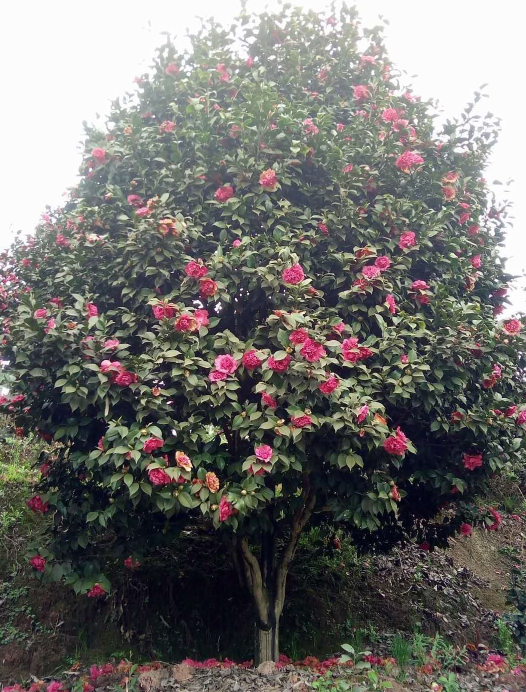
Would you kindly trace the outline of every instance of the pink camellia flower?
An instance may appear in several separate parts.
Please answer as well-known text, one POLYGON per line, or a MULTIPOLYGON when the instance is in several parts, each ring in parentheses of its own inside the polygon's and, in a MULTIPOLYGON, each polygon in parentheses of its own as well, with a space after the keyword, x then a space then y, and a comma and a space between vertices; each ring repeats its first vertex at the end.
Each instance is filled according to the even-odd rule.
POLYGON ((44 558, 39 555, 37 555, 30 559, 29 562, 34 569, 39 572, 43 572, 45 571, 45 567, 46 561, 44 558))
POLYGON ((239 239, 235 239, 232 244, 233 247, 236 248, 240 247, 242 243, 243 242, 239 239))
POLYGON ((392 314, 396 314, 397 310, 397 306, 395 298, 392 294, 390 294, 386 296, 386 302, 391 313, 392 314))
POLYGON ((487 509, 492 516, 494 520, 494 523, 488 526, 488 530, 497 531, 500 526, 502 522, 502 519, 500 514, 498 511, 491 507, 487 509))
POLYGON ((309 362, 316 362, 322 358, 326 356, 326 351, 323 345, 308 338, 304 343, 299 353, 309 362))
POLYGON ((136 215, 140 217, 144 217, 148 216, 151 212, 150 208, 146 206, 142 207, 140 207, 136 209, 136 215))
POLYGON ((388 122, 394 122, 398 120, 398 113, 396 109, 392 108, 388 108, 383 111, 381 115, 382 120, 387 123, 388 122))
POLYGON ((339 386, 340 382, 338 377, 333 374, 329 374, 328 379, 319 385, 319 389, 323 394, 328 395, 332 394, 339 386))
POLYGON ((40 495, 35 495, 26 502, 27 507, 32 511, 36 513, 40 512, 44 514, 49 511, 49 503, 47 502, 44 503, 40 495))
POLYGON ((123 368, 122 364, 118 361, 103 360, 100 365, 100 372, 104 374, 110 372, 122 372, 123 368))
POLYGON ((343 341, 341 346, 342 354, 344 360, 355 363, 359 360, 360 354, 358 346, 358 339, 354 336, 343 341))
POLYGON ((198 328, 197 322, 194 316, 187 313, 183 313, 176 321, 174 324, 174 329, 179 332, 190 333, 196 331, 198 328))
POLYGON ((411 285, 411 289, 414 290, 428 290, 430 287, 425 281, 421 280, 415 280, 411 285))
POLYGON ((513 406, 508 407, 504 412, 505 417, 512 417, 516 412, 518 407, 515 405, 511 405, 513 406))
POLYGON ((476 224, 472 224, 468 229, 468 235, 472 237, 477 235, 478 234, 480 230, 480 226, 476 224))
POLYGON ((254 65, 254 58, 251 56, 249 56, 245 62, 245 65, 250 68, 254 65))
POLYGON ((460 528, 460 533, 465 536, 469 536, 472 535, 473 529, 473 528, 470 524, 466 523, 462 523, 462 524, 460 528))
POLYGON ((312 420, 310 416, 306 414, 299 416, 291 416, 291 425, 296 428, 301 428, 308 427, 312 425, 312 420))
POLYGON ((86 306, 87 312, 89 318, 98 316, 98 309, 96 305, 92 303, 88 303, 86 306))
POLYGON ((465 213, 461 213, 459 217, 459 223, 462 225, 467 222, 470 218, 471 214, 470 212, 463 212, 465 213))
POLYGON ((310 338, 306 329, 304 328, 300 328, 295 330, 289 335, 289 342, 295 345, 305 343, 310 338))
POLYGON ((34 317, 37 319, 43 319, 47 317, 48 313, 46 309, 44 308, 39 308, 41 309, 37 309, 34 313, 34 317))
POLYGON ((482 260, 481 255, 474 255, 476 256, 472 257, 470 261, 473 268, 478 269, 482 266, 482 260))
POLYGON ((165 69, 165 73, 169 75, 173 76, 177 75, 180 71, 180 69, 176 63, 170 62, 165 69))
POLYGON ((176 462, 178 467, 182 468, 186 471, 190 471, 193 465, 190 459, 184 452, 180 451, 176 451, 175 456, 176 462))
POLYGON ((398 246, 402 249, 407 249, 416 245, 416 234, 411 231, 407 231, 402 233, 399 240, 398 246))
POLYGON ((96 583, 92 588, 89 592, 88 590, 87 596, 91 598, 97 598, 102 597, 106 595, 106 591, 105 590, 100 584, 96 583))
POLYGON ((196 321, 198 328, 205 327, 209 325, 209 314, 207 310, 201 309, 196 309, 194 313, 194 317, 196 321))
POLYGON ((31 261, 29 258, 25 258, 23 259, 22 260, 22 266, 27 267, 31 265, 31 261))
POLYGON ((338 334, 342 334, 344 331, 346 326, 344 322, 341 322, 335 325, 332 325, 332 330, 338 334))
POLYGON ((397 486, 393 485, 391 488, 390 493, 391 498, 397 502, 400 502, 402 498, 401 497, 400 493, 397 486))
POLYGON ((125 559, 123 564, 126 568, 130 570, 134 570, 141 566, 141 563, 137 560, 136 560, 131 556, 129 556, 129 557, 125 559))
POLYGON ((49 333, 50 330, 55 328, 56 327, 56 323, 54 319, 55 318, 52 318, 48 320, 46 328, 44 330, 46 334, 49 333))
POLYGON ((405 173, 410 173, 412 169, 424 163, 424 159, 420 155, 415 152, 407 150, 409 151, 406 151, 398 157, 395 163, 396 167, 400 170, 405 173))
POLYGON ((127 387, 134 383, 138 382, 138 378, 136 374, 128 371, 122 370, 116 377, 114 381, 116 385, 123 387, 127 387))
POLYGON ((392 263, 390 258, 386 256, 380 256, 378 257, 377 257, 374 264, 380 271, 384 271, 388 269, 391 265, 391 263, 392 263))
POLYGON ((517 417, 516 422, 517 425, 524 425, 522 424, 526 423, 526 410, 521 410, 523 411, 520 411, 517 417))
POLYGON ((255 350, 251 350, 243 354, 242 363, 244 367, 248 370, 253 370, 259 367, 263 362, 257 355, 257 353, 255 350))
POLYGON ((343 172, 347 174, 348 173, 352 172, 354 168, 354 164, 350 163, 343 168, 343 172))
MULTIPOLYGON (((46 688, 46 692, 65 692, 64 688, 61 682, 57 681, 51 681, 47 686, 46 688)), ((20 687, 19 686, 15 686, 15 690, 18 692, 18 690, 22 691, 20 687)), ((6 687, 5 689, 4 687, 4 692, 5 692, 6 687)))
POLYGON ((362 272, 363 276, 369 280, 373 280, 380 275, 381 271, 378 266, 372 265, 368 265, 362 268, 362 272))
POLYGON ((406 364, 408 363, 408 356, 406 354, 402 354, 400 357, 400 359, 401 363, 406 364))
POLYGON ((272 169, 268 169, 261 173, 259 180, 260 185, 266 190, 272 192, 276 190, 278 185, 278 180, 276 172, 272 169))
POLYGON ((217 293, 218 289, 218 285, 213 279, 208 278, 206 279, 201 279, 199 285, 199 290, 201 298, 208 298, 213 296, 217 293))
POLYGON ((374 57, 369 55, 363 55, 360 60, 360 64, 363 66, 368 64, 372 65, 376 65, 376 61, 374 57))
POLYGON ((295 264, 291 267, 283 270, 282 277, 283 281, 288 284, 295 285, 301 282, 305 279, 305 275, 301 265, 295 264))
POLYGON ((103 163, 106 159, 107 154, 106 151, 102 148, 94 148, 91 154, 94 159, 99 163, 103 163))
POLYGON ((456 189, 451 186, 445 186, 441 188, 445 199, 449 201, 450 200, 454 199, 456 195, 456 189))
POLYGON ((319 222, 317 226, 320 231, 323 235, 327 236, 329 235, 329 231, 328 227, 325 223, 321 222, 319 222))
POLYGON ((282 373, 287 371, 292 359, 290 355, 287 354, 284 358, 278 359, 277 360, 274 356, 270 356, 267 361, 268 367, 275 372, 282 373))
POLYGON ((469 470, 472 471, 479 467, 483 466, 483 458, 481 454, 474 454, 476 455, 465 453, 462 459, 464 467, 469 470))
POLYGON ((127 202, 132 206, 136 207, 140 207, 142 204, 142 199, 139 195, 135 194, 131 194, 127 196, 127 202))
POLYGON ((344 125, 343 123, 338 123, 337 122, 336 127, 337 132, 341 132, 343 131, 345 126, 344 125))
POLYGON ((104 342, 103 347, 106 349, 113 349, 117 348, 120 344, 119 340, 117 339, 108 339, 104 342))
POLYGON ((396 431, 396 434, 389 437, 385 440, 383 444, 383 448, 390 454, 399 456, 403 455, 406 451, 408 446, 408 439, 402 431, 399 426, 396 431))
POLYGON ((193 261, 191 261, 185 266, 184 270, 187 275, 192 278, 199 279, 205 276, 208 272, 208 269, 204 264, 193 261))
POLYGON ((369 407, 366 403, 358 409, 357 414, 357 423, 360 424, 366 419, 369 413, 369 407))
POLYGON ((357 85, 353 87, 353 97, 360 101, 364 100, 370 97, 370 92, 368 86, 364 85, 357 85))
POLYGON ((176 310, 172 307, 168 305, 162 304, 152 306, 152 310, 155 318, 159 320, 165 318, 169 319, 175 316, 176 310))
POLYGON ((510 335, 516 335, 520 333, 522 326, 521 322, 517 319, 512 319, 507 321, 503 323, 503 328, 506 333, 510 335))
POLYGON ((312 118, 308 118, 303 121, 304 129, 305 133, 311 135, 315 135, 319 134, 319 128, 314 124, 312 118))
POLYGON ((449 183, 455 183, 459 180, 460 176, 459 172, 450 171, 443 177, 443 181, 449 183))
MULTIPOLYGON (((262 403, 266 406, 273 409, 277 408, 277 402, 272 396, 265 392, 262 392, 261 396, 262 400, 262 403)), ((525 421, 526 419, 526 411, 525 413, 525 421)))
POLYGON ((143 445, 143 452, 150 454, 154 451, 163 447, 164 443, 163 439, 153 436, 145 441, 143 445))
POLYGON ((234 513, 234 509, 232 504, 227 500, 225 496, 222 496, 220 501, 219 510, 219 520, 222 522, 227 520, 234 513))
POLYGON ((234 359, 231 355, 226 354, 217 356, 214 362, 215 370, 221 372, 228 374, 233 374, 239 365, 238 361, 234 359))
POLYGON ((102 451, 104 451, 104 436, 102 436, 99 440, 97 446, 98 449, 102 451))
POLYGON ((171 477, 161 468, 148 469, 148 477, 150 481, 153 485, 160 486, 167 485, 171 483, 172 481, 171 477))
POLYGON ((63 247, 69 247, 70 243, 69 239, 64 236, 65 235, 58 233, 55 239, 55 243, 60 246, 63 247))
POLYGON ((168 133, 172 132, 175 128, 176 126, 175 122, 167 120, 164 120, 159 127, 160 132, 163 133, 168 133))
POLYGON ((264 444, 259 446, 254 449, 255 456, 261 461, 266 462, 270 462, 274 452, 273 448, 268 445, 264 444))
POLYGON ((220 482, 218 476, 213 472, 207 472, 205 476, 205 485, 211 493, 218 493, 220 486, 220 482))
POLYGON ((12 404, 19 403, 23 402, 25 399, 25 395, 21 394, 19 394, 12 397, 11 402, 12 404))
POLYGON ((227 379, 228 376, 227 373, 216 371, 211 371, 208 376, 210 381, 213 382, 223 381, 227 379))
POLYGON ((222 186, 216 190, 214 196, 216 200, 221 203, 225 202, 234 196, 234 191, 232 186, 222 186))

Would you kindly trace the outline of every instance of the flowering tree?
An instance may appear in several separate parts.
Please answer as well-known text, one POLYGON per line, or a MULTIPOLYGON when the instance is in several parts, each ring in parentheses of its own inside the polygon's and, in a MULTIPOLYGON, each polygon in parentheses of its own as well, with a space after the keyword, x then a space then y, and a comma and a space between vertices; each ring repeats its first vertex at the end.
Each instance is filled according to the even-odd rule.
POLYGON ((228 31, 206 22, 183 54, 169 41, 160 50, 151 74, 136 79, 137 92, 114 104, 105 132, 88 127, 80 181, 63 208, 45 215, 35 234, 2 256, 3 353, 10 396, 2 399, 20 434, 34 429, 59 446, 43 466, 39 492, 29 503, 36 512, 54 512, 48 538, 32 553, 31 564, 44 579, 66 580, 79 593, 98 598, 111 590, 99 554, 103 539, 123 566, 135 570, 152 548, 171 541, 184 523, 203 522, 221 533, 252 599, 257 625, 256 661, 275 659, 288 569, 307 521, 331 518, 345 526, 358 545, 386 547, 411 538, 426 548, 442 544, 455 532, 469 533, 476 517, 495 529, 499 515, 475 511, 472 499, 487 478, 518 458, 526 415, 517 405, 523 394, 521 321, 500 319, 509 280, 499 254, 505 226, 505 209, 496 210, 481 175, 499 127, 490 115, 480 120, 469 106, 459 119, 434 132, 432 105, 401 89, 383 48, 380 29, 361 32, 353 10, 343 9, 339 17, 285 10, 279 15, 241 16, 228 31))

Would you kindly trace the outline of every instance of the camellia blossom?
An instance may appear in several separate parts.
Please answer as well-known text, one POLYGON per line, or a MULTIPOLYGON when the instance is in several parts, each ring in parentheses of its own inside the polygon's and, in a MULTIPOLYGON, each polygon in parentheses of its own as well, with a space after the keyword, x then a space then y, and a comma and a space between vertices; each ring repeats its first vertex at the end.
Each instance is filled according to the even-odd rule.
POLYGON ((203 309, 196 309, 194 313, 194 317, 196 321, 198 328, 205 327, 209 325, 209 314, 207 310, 203 309))
POLYGON ((106 595, 106 591, 105 590, 100 584, 96 583, 92 588, 92 589, 88 591, 87 596, 91 598, 98 598, 102 597, 106 595))
POLYGON ((37 571, 43 573, 45 570, 46 561, 42 556, 38 555, 33 557, 29 560, 30 565, 37 571))
MULTIPOLYGON (((273 409, 277 408, 277 402, 272 396, 265 392, 262 392, 261 396, 262 400, 262 403, 268 407, 273 409)), ((526 411, 525 413, 525 421, 526 419, 526 411)))
POLYGON ((403 172, 409 174, 411 170, 420 165, 424 163, 424 159, 417 153, 410 150, 406 151, 398 157, 395 163, 396 167, 403 172))
POLYGON ((443 181, 447 183, 455 183, 459 180, 460 176, 459 172, 450 171, 443 177, 443 181))
POLYGON ((402 498, 401 497, 400 493, 397 486, 393 485, 391 488, 390 493, 391 498, 397 502, 400 502, 402 498))
POLYGON ((223 381, 227 379, 228 376, 227 373, 216 371, 211 371, 208 376, 210 381, 213 382, 223 381))
POLYGON ((47 502, 44 503, 40 495, 35 495, 26 502, 27 507, 32 511, 36 513, 39 512, 44 514, 49 511, 49 503, 47 502))
POLYGON ((223 203, 227 201, 234 196, 234 189, 230 186, 222 186, 216 190, 214 196, 217 202, 223 203))
POLYGON ((390 454, 399 456, 403 455, 406 451, 408 447, 408 439, 402 431, 400 427, 398 427, 395 434, 389 437, 385 440, 383 444, 383 448, 390 454))
POLYGON ((428 290, 430 287, 425 281, 421 280, 415 280, 411 285, 411 289, 414 290, 428 290))
POLYGON ((510 335, 516 335, 520 333, 522 326, 521 322, 517 319, 511 319, 503 323, 503 328, 506 333, 510 335))
POLYGON ((352 172, 354 168, 354 164, 350 163, 343 168, 343 172, 347 174, 348 173, 352 172))
POLYGON ((152 485, 161 486, 170 484, 172 481, 171 477, 167 474, 165 470, 161 468, 148 469, 148 477, 152 485))
POLYGON ((386 256, 380 256, 378 257, 377 257, 374 264, 380 271, 384 271, 388 269, 391 265, 391 263, 392 263, 390 258, 386 256))
POLYGON ((221 372, 228 374, 233 374, 239 365, 238 361, 234 359, 231 355, 226 354, 217 356, 214 362, 214 366, 216 371, 221 372))
POLYGON ((170 62, 165 69, 165 73, 169 75, 174 76, 178 74, 180 70, 180 69, 176 63, 170 62))
POLYGON ((234 509, 232 504, 227 500, 225 496, 223 496, 220 501, 219 508, 219 520, 222 522, 227 520, 234 513, 234 509))
POLYGON ((34 313, 34 317, 37 319, 43 319, 47 317, 48 313, 46 309, 44 308, 38 308, 34 313))
POLYGON ((473 529, 473 528, 470 524, 466 523, 462 523, 462 524, 460 528, 460 533, 465 536, 469 536, 472 535, 473 529))
POLYGON ((244 367, 248 370, 253 370, 260 366, 264 362, 257 355, 256 350, 251 350, 243 354, 242 359, 242 363, 244 367))
POLYGON ((174 307, 164 304, 152 305, 152 310, 155 318, 159 320, 166 318, 169 319, 174 317, 176 313, 176 309, 174 307))
POLYGON ((491 507, 488 508, 489 513, 493 516, 494 521, 491 525, 487 526, 487 529, 493 531, 497 531, 500 526, 502 522, 502 519, 500 514, 498 511, 491 507))
POLYGON ((366 419, 369 413, 369 407, 366 403, 358 409, 357 414, 357 423, 360 424, 366 419))
POLYGON ((471 454, 465 453, 462 459, 464 467, 469 470, 472 471, 479 467, 483 466, 483 456, 480 454, 471 454))
POLYGON ((304 328, 300 328, 295 330, 289 335, 289 342, 295 345, 304 343, 310 339, 307 330, 304 328))
POLYGON ((267 364, 270 369, 276 372, 281 373, 287 371, 292 359, 290 355, 287 354, 284 358, 278 359, 277 360, 274 356, 270 356, 267 361, 267 364))
POLYGON ((319 389, 323 394, 328 395, 332 394, 339 386, 340 382, 339 378, 333 374, 329 374, 327 380, 323 382, 319 385, 319 389))
POLYGON ((445 186, 441 188, 445 199, 449 201, 450 200, 454 199, 456 195, 456 189, 451 186, 445 186))
POLYGON ((327 224, 323 223, 324 222, 319 222, 317 225, 318 228, 323 235, 328 236, 329 236, 329 230, 327 224))
POLYGON ((472 224, 468 229, 468 235, 472 237, 478 234, 480 230, 480 226, 476 224, 472 224))
POLYGON ((293 266, 283 270, 282 277, 283 281, 288 284, 295 285, 301 282, 305 279, 305 275, 303 269, 300 264, 294 264, 293 266))
POLYGON ((193 261, 189 261, 185 267, 184 270, 187 275, 192 278, 199 279, 205 276, 208 272, 208 269, 204 264, 193 261))
POLYGON ((397 306, 395 298, 392 294, 390 294, 386 296, 386 302, 391 313, 392 314, 396 314, 397 310, 397 306))
POLYGON ((255 456, 261 461, 266 462, 270 462, 274 452, 273 448, 268 445, 264 444, 259 446, 254 449, 255 456))
POLYGON ((392 108, 388 108, 383 111, 381 115, 382 120, 387 123, 388 122, 394 122, 398 120, 398 113, 396 109, 392 108))
POLYGON ((407 231, 402 233, 399 240, 398 246, 402 249, 407 249, 416 245, 416 234, 411 231, 407 231))
POLYGON ((378 266, 372 265, 368 265, 362 268, 362 272, 363 276, 367 278, 368 280, 372 280, 376 278, 380 275, 381 271, 378 266))
POLYGON ((135 194, 131 194, 127 196, 127 202, 132 206, 138 207, 142 206, 143 201, 141 197, 139 195, 135 194))
POLYGON ((94 159, 99 163, 104 163, 106 159, 107 153, 103 148, 97 147, 92 150, 91 154, 94 159))
POLYGON ((131 556, 129 556, 129 557, 125 559, 123 563, 126 568, 130 570, 134 570, 141 566, 141 563, 137 560, 136 560, 131 556))
POLYGON ((504 416, 507 417, 512 417, 516 412, 518 407, 515 405, 513 405, 509 407, 504 411, 504 416))
POLYGON ((218 476, 213 472, 207 472, 205 476, 205 485, 211 493, 218 493, 220 486, 220 482, 218 476))
POLYGON ((127 387, 137 382, 138 378, 137 374, 124 370, 122 370, 115 378, 114 382, 119 386, 123 387, 127 387))
POLYGON ((266 190, 272 192, 276 190, 278 185, 278 180, 276 172, 272 169, 268 169, 261 173, 259 180, 260 185, 266 190))
POLYGON ((364 100, 370 97, 370 92, 368 86, 364 85, 357 85, 353 87, 353 94, 354 98, 360 101, 364 100))
POLYGON ((291 416, 291 425, 296 428, 301 428, 308 427, 312 425, 312 420, 310 416, 306 414, 299 416, 291 416))
POLYGON ((89 318, 93 317, 97 317, 99 313, 98 314, 98 309, 96 305, 92 303, 88 303, 86 306, 87 312, 89 318))
POLYGON ((152 436, 144 442, 143 447, 143 452, 149 454, 158 449, 162 448, 164 444, 164 440, 158 437, 152 436))
POLYGON ((478 269, 482 266, 482 260, 481 255, 475 255, 475 256, 471 258, 470 262, 473 268, 478 269))
POLYGON ((47 321, 47 324, 44 330, 46 334, 49 333, 50 330, 55 328, 56 327, 56 323, 53 317, 47 321))
POLYGON ((190 471, 193 465, 191 459, 184 452, 180 451, 176 451, 175 456, 177 466, 181 468, 186 471, 190 471))
POLYGON ((174 324, 174 330, 182 332, 190 333, 196 331, 198 328, 197 322, 194 316, 187 313, 183 313, 176 321, 174 324))
POLYGON ((175 122, 167 120, 164 120, 159 127, 160 132, 163 133, 168 133, 172 132, 175 128, 176 126, 175 122))
POLYGON ((323 345, 308 338, 304 343, 299 353, 309 362, 316 362, 322 358, 326 356, 326 351, 323 345))
POLYGON ((217 293, 218 289, 218 284, 213 280, 209 278, 205 279, 201 279, 199 284, 199 288, 200 296, 204 298, 208 298, 213 296, 217 293))
POLYGON ((526 410, 521 410, 523 411, 520 411, 517 417, 516 422, 517 425, 524 425, 522 424, 526 423, 526 410))

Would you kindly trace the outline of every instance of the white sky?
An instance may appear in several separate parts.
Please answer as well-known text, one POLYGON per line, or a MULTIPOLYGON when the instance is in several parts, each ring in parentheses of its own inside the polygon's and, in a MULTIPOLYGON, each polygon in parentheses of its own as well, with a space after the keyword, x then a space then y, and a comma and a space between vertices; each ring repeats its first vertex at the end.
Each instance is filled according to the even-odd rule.
MULTIPOLYGON (((46 204, 60 204, 64 190, 74 184, 80 158, 79 144, 83 120, 93 121, 96 113, 106 115, 111 100, 133 87, 133 78, 148 67, 155 48, 163 41, 161 30, 182 36, 187 27, 194 25, 195 17, 213 15, 226 23, 238 12, 238 0, 193 0, 187 3, 182 0, 92 0, 88 2, 55 0, 30 2, 6 2, 3 8, 3 28, 0 46, 2 103, 0 110, 1 153, 0 184, 4 202, 0 205, 0 248, 9 245, 16 230, 32 231, 46 204)), ((447 116, 457 115, 481 84, 489 82, 482 105, 503 119, 503 131, 486 179, 515 180, 510 195, 514 202, 514 229, 509 232, 506 251, 509 271, 521 275, 526 269, 526 242, 521 228, 526 220, 526 173, 524 73, 524 17, 520 0, 458 0, 451 2, 439 0, 355 0, 365 25, 373 25, 380 14, 388 18, 387 45, 392 61, 409 75, 408 80, 424 98, 438 98, 447 116)), ((525 288, 517 288, 512 296, 515 309, 526 310, 525 288)), ((330 4, 324 0, 297 0, 299 4, 321 11, 330 4)), ((251 0, 249 7, 261 11, 265 4, 251 0)), ((278 2, 271 0, 265 7, 274 8, 278 2)))

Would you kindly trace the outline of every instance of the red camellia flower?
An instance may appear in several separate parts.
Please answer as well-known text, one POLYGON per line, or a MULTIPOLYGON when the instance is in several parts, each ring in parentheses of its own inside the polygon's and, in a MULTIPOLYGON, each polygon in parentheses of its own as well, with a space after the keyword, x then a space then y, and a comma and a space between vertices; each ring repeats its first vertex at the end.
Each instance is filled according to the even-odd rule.
POLYGON ((472 266, 477 269, 479 269, 482 265, 482 260, 481 255, 474 255, 476 256, 472 257, 470 261, 472 266))
POLYGON ((180 71, 178 65, 172 62, 170 63, 169 63, 165 69, 165 73, 169 75, 173 76, 177 75, 180 71))
POLYGON ((220 501, 219 510, 219 520, 222 522, 227 520, 234 513, 234 509, 232 504, 227 500, 225 496, 223 496, 220 501))
POLYGON ((34 569, 39 572, 40 572, 44 573, 45 569, 46 560, 42 557, 38 555, 30 559, 29 562, 34 569))
POLYGON ((39 308, 41 309, 37 309, 34 313, 34 317, 37 319, 43 319, 47 317, 48 313, 46 309, 44 308, 39 308))
POLYGON ((37 514, 37 512, 46 513, 49 511, 49 503, 47 502, 44 503, 39 495, 35 495, 26 502, 27 507, 37 514))
POLYGON ((190 277, 197 279, 204 277, 208 273, 208 269, 204 264, 193 261, 190 261, 185 267, 184 272, 190 277))
POLYGON ((306 329, 304 327, 299 329, 295 330, 289 335, 289 342, 295 345, 305 343, 310 338, 306 329))
POLYGON ((323 235, 327 236, 329 235, 329 231, 328 227, 325 223, 321 222, 319 222, 317 226, 320 231, 323 235))
POLYGON ((138 382, 138 378, 136 374, 128 371, 123 370, 116 376, 114 382, 119 386, 123 387, 127 387, 134 383, 138 382))
POLYGON ((153 485, 160 486, 167 485, 171 483, 172 481, 171 477, 161 468, 148 469, 148 477, 150 481, 153 485))
POLYGON ((492 524, 488 526, 488 530, 497 531, 500 526, 502 522, 502 520, 501 516, 499 512, 493 508, 489 507, 488 510, 489 512, 492 516, 494 520, 493 524, 492 524))
POLYGON ((221 203, 225 202, 234 196, 234 189, 230 186, 222 186, 216 190, 214 197, 217 201, 221 203))
POLYGON ((163 133, 168 133, 172 132, 175 128, 176 126, 175 122, 167 120, 163 121, 159 127, 160 132, 163 133))
POLYGON ((63 235, 59 233, 56 237, 55 239, 55 243, 60 246, 63 247, 68 247, 70 246, 70 242, 68 238, 67 238, 63 235))
POLYGON ((11 402, 11 403, 15 404, 16 403, 20 403, 24 401, 25 399, 25 395, 21 394, 19 394, 12 397, 11 402))
POLYGON ((380 271, 384 271, 388 269, 391 265, 391 260, 389 257, 385 256, 381 256, 377 257, 374 264, 380 271))
POLYGON ((511 405, 513 406, 508 407, 504 412, 505 417, 512 417, 516 412, 518 407, 515 405, 511 405))
POLYGON ((193 465, 190 459, 184 452, 180 451, 176 451, 175 456, 176 462, 178 467, 182 468, 186 471, 190 471, 193 465))
POLYGON ((201 279, 199 284, 199 288, 200 296, 204 298, 208 298, 213 296, 217 293, 218 287, 217 283, 213 280, 209 278, 205 279, 201 279))
POLYGON ((450 200, 454 199, 456 195, 456 189, 450 186, 445 186, 443 187, 442 188, 442 192, 446 200, 450 200))
POLYGON ((451 422, 458 422, 462 420, 463 420, 464 416, 460 411, 456 411, 452 413, 450 419, 451 422))
POLYGON ((295 285, 299 283, 305 279, 305 275, 301 265, 296 264, 291 267, 283 270, 282 277, 284 282, 290 284, 295 285))
POLYGON ((141 563, 137 560, 136 560, 131 556, 130 556, 124 560, 124 565, 127 569, 132 570, 134 570, 141 566, 141 563))
POLYGON ((261 461, 266 462, 270 462, 274 452, 273 448, 268 445, 264 444, 259 446, 254 449, 255 456, 261 461))
POLYGON ((370 92, 368 86, 364 85, 357 85, 353 87, 353 95, 356 100, 362 101, 370 97, 370 92))
POLYGON ((390 493, 391 498, 397 502, 401 501, 401 496, 397 486, 393 485, 391 488, 390 493))
POLYGON ((384 441, 383 446, 384 448, 389 454, 401 456, 406 452, 408 445, 408 440, 404 433, 402 432, 400 427, 398 427, 395 435, 390 436, 384 441))
POLYGON ((523 425, 525 422, 526 424, 526 410, 522 410, 517 417, 516 421, 517 425, 523 425))
POLYGON ((98 316, 98 309, 96 305, 92 303, 88 303, 86 306, 87 312, 89 318, 98 316))
POLYGON ((471 471, 483 465, 483 456, 480 454, 474 454, 476 455, 465 453, 462 458, 463 464, 465 468, 471 471))
POLYGON ((259 180, 260 184, 265 190, 273 192, 277 189, 278 182, 277 175, 275 171, 271 169, 268 169, 261 173, 259 180))
POLYGON ((198 328, 197 322, 193 315, 187 313, 183 313, 176 321, 174 324, 174 329, 177 331, 184 332, 188 333, 196 331, 198 328))
POLYGON ((398 245, 402 249, 407 249, 416 245, 416 234, 411 231, 407 231, 402 233, 400 237, 398 245))
MULTIPOLYGON (((265 392, 264 391, 261 395, 262 399, 262 403, 268 407, 273 409, 277 408, 277 402, 272 396, 265 392)), ((526 419, 526 412, 524 412, 525 414, 525 421, 526 419)))
POLYGON ((516 335, 520 333, 522 326, 521 322, 517 319, 511 319, 503 323, 503 328, 506 333, 510 335, 516 335))
POLYGON ((480 226, 476 224, 472 224, 468 229, 468 235, 472 237, 476 235, 477 235, 480 230, 480 226))
POLYGON ((358 409, 357 414, 357 423, 360 424, 366 419, 369 413, 369 407, 366 403, 358 409))
POLYGON ((406 151, 398 157, 395 163, 396 167, 400 170, 405 173, 410 173, 412 169, 419 165, 424 163, 424 159, 420 155, 415 152, 407 150, 409 151, 406 151))
POLYGON ((176 312, 175 308, 171 306, 162 303, 157 305, 152 306, 152 310, 155 318, 159 320, 166 318, 170 319, 175 316, 176 312))
POLYGON ((228 374, 233 374, 238 366, 238 361, 233 358, 232 356, 227 354, 228 355, 221 355, 217 356, 214 362, 215 370, 221 372, 228 374))
POLYGON ((217 475, 213 472, 207 472, 205 476, 205 485, 211 493, 217 493, 220 487, 220 483, 217 475))
POLYGON ((105 150, 101 148, 94 148, 92 151, 92 157, 99 163, 101 163, 105 162, 107 154, 105 150))
POLYGON ((100 584, 96 583, 92 588, 89 592, 88 590, 87 596, 91 598, 97 598, 102 597, 106 595, 106 591, 105 590, 100 584))
POLYGON ((319 385, 319 389, 322 393, 326 395, 330 395, 334 391, 337 389, 340 383, 339 378, 335 375, 329 373, 328 379, 324 382, 319 385))
POLYGON ((307 339, 304 343, 299 353, 309 362, 316 362, 322 358, 326 356, 326 350, 321 344, 310 339, 307 339))
POLYGON ((395 298, 392 294, 390 294, 386 296, 386 302, 389 308, 389 310, 392 314, 396 314, 397 310, 397 306, 395 298))
POLYGON ((312 423, 312 418, 308 415, 304 414, 300 416, 295 416, 291 417, 291 425, 296 428, 300 428, 309 427, 312 423))
POLYGON ((473 528, 470 524, 466 523, 462 523, 462 524, 460 528, 460 533, 465 536, 469 536, 472 535, 473 529, 473 528))
POLYGON ((154 451, 161 448, 164 444, 164 440, 157 437, 153 436, 144 442, 143 447, 143 452, 150 454, 154 451))
POLYGON ((282 373, 288 370, 288 368, 292 359, 290 355, 286 355, 286 356, 280 359, 276 359, 274 356, 270 356, 267 361, 267 364, 270 369, 276 372, 282 373))
POLYGON ((243 355, 242 359, 242 363, 244 367, 248 370, 253 370, 260 366, 264 362, 257 356, 257 352, 254 350, 250 350, 243 355))

